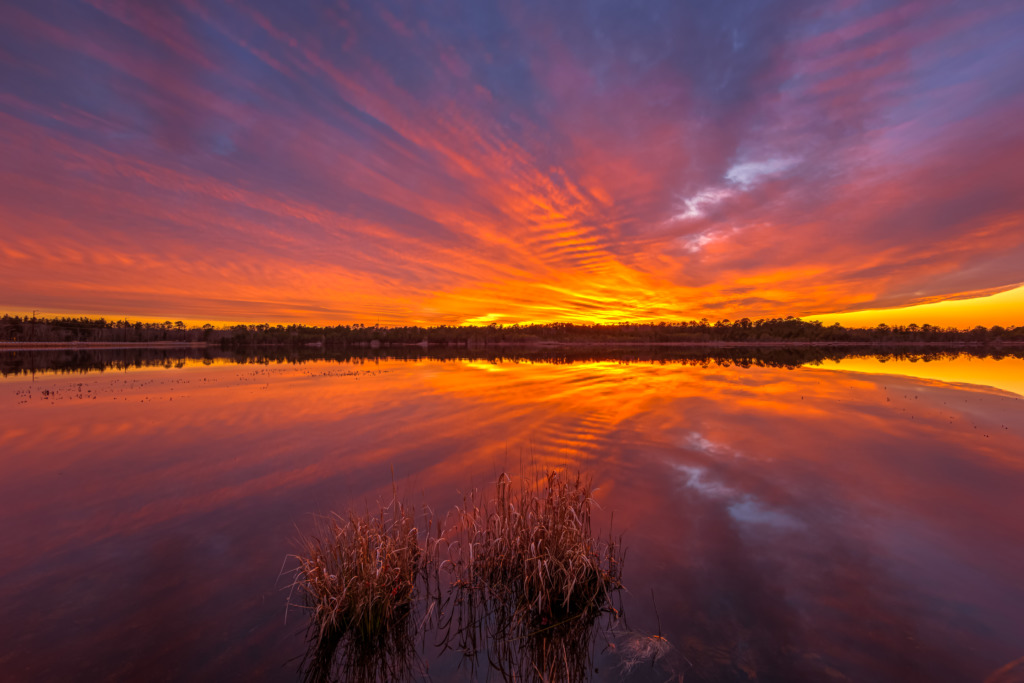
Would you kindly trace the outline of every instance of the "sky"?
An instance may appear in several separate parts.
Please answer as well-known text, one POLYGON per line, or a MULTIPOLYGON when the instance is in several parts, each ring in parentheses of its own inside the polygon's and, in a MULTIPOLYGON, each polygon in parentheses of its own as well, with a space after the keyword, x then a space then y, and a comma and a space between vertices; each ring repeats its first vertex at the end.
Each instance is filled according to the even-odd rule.
POLYGON ((0 0, 0 311, 222 322, 433 324, 647 321, 797 316, 860 324, 1024 325, 1024 2, 764 1, 498 2, 177 2, 0 0))

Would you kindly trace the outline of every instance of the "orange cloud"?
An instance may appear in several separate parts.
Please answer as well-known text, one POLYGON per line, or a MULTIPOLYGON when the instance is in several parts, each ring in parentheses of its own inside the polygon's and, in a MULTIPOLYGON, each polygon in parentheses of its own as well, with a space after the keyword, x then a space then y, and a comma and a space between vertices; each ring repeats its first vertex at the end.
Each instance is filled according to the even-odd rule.
MULTIPOLYGON (((787 5, 784 11, 739 17, 722 8, 637 13, 626 20, 596 11, 570 27, 556 11, 510 6, 454 15, 451 8, 423 8, 407 13, 308 8, 288 14, 272 6, 182 5, 171 8, 130 8, 97 0, 61 17, 23 8, 10 13, 3 69, 15 76, 0 94, 0 181, 0 309, 200 320, 418 323, 665 320, 827 314, 919 305, 1017 285, 1024 252, 1024 189, 1017 168, 1024 144, 1016 122, 1024 106, 1017 80, 1013 8, 937 9, 927 5, 805 13, 787 5)), ((1009 305, 964 310, 963 325, 1011 319, 1009 305)))

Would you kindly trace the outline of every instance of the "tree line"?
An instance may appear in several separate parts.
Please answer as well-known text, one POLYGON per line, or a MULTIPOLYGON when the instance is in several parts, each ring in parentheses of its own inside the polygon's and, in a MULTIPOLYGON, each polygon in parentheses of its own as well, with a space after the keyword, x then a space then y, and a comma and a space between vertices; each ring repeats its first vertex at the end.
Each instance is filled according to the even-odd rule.
POLYGON ((179 342, 208 342, 214 337, 215 327, 209 324, 198 327, 189 327, 182 321, 148 322, 82 317, 24 317, 5 315, 0 318, 0 341, 11 342, 43 342, 52 343, 75 342, 134 342, 139 343, 172 341, 179 342))
POLYGON ((345 347, 352 346, 393 346, 412 345, 473 346, 531 344, 546 342, 599 344, 730 343, 767 343, 790 342, 899 344, 916 343, 971 343, 990 344, 1024 342, 1024 326, 978 326, 968 329, 917 324, 852 328, 793 318, 720 320, 713 323, 707 320, 651 323, 589 324, 562 323, 494 325, 388 326, 356 324, 328 326, 251 324, 217 328, 210 324, 190 326, 181 321, 157 323, 82 317, 24 317, 5 315, 0 320, 0 342, 109 342, 172 342, 213 343, 226 348, 257 345, 345 347))

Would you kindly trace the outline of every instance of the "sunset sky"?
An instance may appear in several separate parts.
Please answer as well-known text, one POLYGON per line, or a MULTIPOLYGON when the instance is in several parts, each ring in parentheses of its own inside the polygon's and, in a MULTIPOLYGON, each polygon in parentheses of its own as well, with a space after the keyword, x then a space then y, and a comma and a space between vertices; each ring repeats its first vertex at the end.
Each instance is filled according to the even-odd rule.
POLYGON ((418 324, 713 319, 796 315, 852 324, 1024 325, 1024 2, 953 2, 543 2, 177 2, 36 0, 0 3, 0 313, 80 314, 196 321, 418 324))

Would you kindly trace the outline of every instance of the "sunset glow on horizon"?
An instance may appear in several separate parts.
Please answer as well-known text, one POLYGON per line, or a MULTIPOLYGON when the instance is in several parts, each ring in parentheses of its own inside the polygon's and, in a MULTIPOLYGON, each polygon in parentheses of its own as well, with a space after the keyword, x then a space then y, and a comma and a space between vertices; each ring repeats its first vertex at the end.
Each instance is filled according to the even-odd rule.
POLYGON ((5 6, 0 32, 0 314, 84 315, 197 323, 412 324, 611 323, 798 316, 852 327, 914 323, 956 327, 1024 325, 1024 40, 1024 5, 1017 3, 778 2, 754 4, 652 2, 634 6, 587 3, 292 3, 45 1, 5 6))

